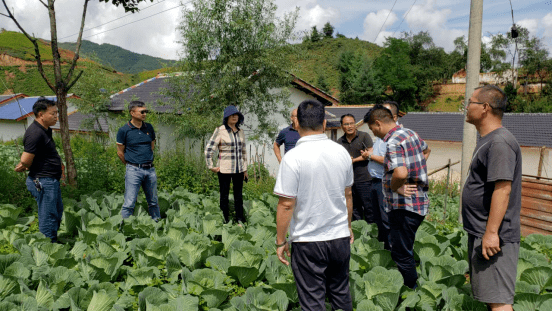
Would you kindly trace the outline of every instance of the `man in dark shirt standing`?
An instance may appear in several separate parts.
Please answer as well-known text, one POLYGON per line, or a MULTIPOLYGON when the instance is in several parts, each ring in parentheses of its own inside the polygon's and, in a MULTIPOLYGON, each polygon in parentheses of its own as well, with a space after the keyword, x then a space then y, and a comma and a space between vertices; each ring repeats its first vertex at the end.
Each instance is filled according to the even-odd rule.
POLYGON ((514 299, 520 241, 520 227, 522 160, 520 147, 512 133, 502 126, 502 117, 507 105, 507 97, 501 89, 492 84, 476 89, 470 99, 467 107, 466 122, 473 124, 481 136, 478 142, 470 165, 469 172, 462 194, 462 215, 465 229, 468 233, 468 257, 470 265, 470 279, 474 298, 489 305, 491 310, 511 310, 514 299))
POLYGON ((280 147, 283 143, 285 147, 284 154, 290 150, 294 148, 297 142, 301 138, 297 130, 298 127, 297 122, 297 109, 294 109, 291 114, 291 120, 292 124, 280 131, 280 132, 274 143, 273 148, 275 154, 280 164, 282 159, 280 147))
POLYGON ((135 205, 140 186, 143 188, 148 204, 148 211, 151 217, 157 222, 160 218, 160 211, 158 203, 157 190, 157 177, 153 162, 154 156, 153 152, 156 138, 153 126, 145 121, 148 111, 143 102, 137 101, 132 101, 129 105, 129 111, 132 119, 119 129, 117 135, 117 154, 121 161, 126 165, 125 186, 125 193, 123 207, 121 212, 123 219, 130 217, 134 212, 135 205))
POLYGON ((353 220, 365 220, 369 223, 375 223, 375 213, 371 201, 370 189, 371 187, 371 177, 367 169, 368 160, 362 157, 362 151, 371 148, 373 145, 372 139, 368 133, 357 130, 355 118, 352 114, 346 114, 341 117, 341 124, 344 135, 336 141, 345 148, 349 153, 353 162, 354 178, 354 184, 352 188, 353 200, 353 220))
POLYGON ((57 123, 58 111, 55 102, 41 97, 33 106, 33 112, 35 116, 35 120, 26 131, 23 139, 24 149, 20 162, 15 166, 15 171, 20 172, 29 170, 29 174, 26 180, 27 188, 37 201, 38 209, 39 230, 54 243, 58 242, 57 233, 61 222, 63 211, 63 206, 60 187, 60 179, 62 175, 62 166, 61 159, 56 149, 55 143, 52 137, 52 131, 51 127, 57 123))

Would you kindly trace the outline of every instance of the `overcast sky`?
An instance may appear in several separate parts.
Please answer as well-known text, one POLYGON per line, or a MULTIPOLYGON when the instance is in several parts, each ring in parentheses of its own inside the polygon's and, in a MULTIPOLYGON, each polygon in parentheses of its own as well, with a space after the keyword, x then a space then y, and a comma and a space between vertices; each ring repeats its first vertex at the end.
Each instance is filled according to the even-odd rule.
MULTIPOLYGON (((470 1, 466 0, 318 0, 275 0, 279 15, 293 10, 296 6, 300 8, 300 16, 296 27, 297 31, 310 29, 314 24, 320 29, 326 22, 330 22, 338 32, 352 38, 357 37, 381 45, 386 36, 399 36, 402 31, 429 31, 437 45, 443 47, 448 51, 453 50, 453 40, 457 37, 468 33, 470 1)), ((188 0, 156 0, 140 4, 141 11, 135 14, 125 13, 123 8, 118 8, 110 4, 93 0, 89 4, 86 20, 84 39, 100 44, 107 43, 119 46, 134 52, 170 59, 178 59, 181 48, 179 34, 177 28, 181 20, 182 5, 186 5, 188 0)), ((515 21, 543 39, 549 50, 552 50, 552 0, 512 0, 515 21)), ((9 7, 13 9, 20 23, 28 32, 45 39, 50 39, 47 9, 37 0, 6 0, 9 7)), ((75 42, 82 14, 82 0, 56 0, 56 12, 58 20, 58 36, 60 42, 75 42)), ((484 0, 483 37, 488 37, 499 32, 506 33, 512 24, 509 0, 484 0)), ((0 16, 0 29, 17 30, 15 24, 6 17, 0 16)), ((4 13, 5 9, 2 5, 0 12, 4 13)))

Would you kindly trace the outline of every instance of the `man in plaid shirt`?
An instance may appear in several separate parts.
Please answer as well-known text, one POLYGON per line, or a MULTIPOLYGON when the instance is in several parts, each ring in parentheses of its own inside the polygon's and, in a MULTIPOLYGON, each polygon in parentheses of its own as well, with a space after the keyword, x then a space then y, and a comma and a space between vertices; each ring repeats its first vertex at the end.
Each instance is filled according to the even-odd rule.
POLYGON ((416 265, 413 254, 413 248, 416 232, 428 211, 429 203, 428 194, 428 181, 426 159, 429 154, 427 144, 414 132, 395 123, 391 111, 382 105, 377 105, 371 110, 368 120, 368 124, 374 135, 384 140, 387 144, 387 151, 385 155, 384 166, 385 172, 382 179, 385 209, 388 213, 390 226, 389 241, 391 249, 391 255, 404 279, 404 284, 410 288, 417 288, 416 282, 418 277, 416 270, 416 265))

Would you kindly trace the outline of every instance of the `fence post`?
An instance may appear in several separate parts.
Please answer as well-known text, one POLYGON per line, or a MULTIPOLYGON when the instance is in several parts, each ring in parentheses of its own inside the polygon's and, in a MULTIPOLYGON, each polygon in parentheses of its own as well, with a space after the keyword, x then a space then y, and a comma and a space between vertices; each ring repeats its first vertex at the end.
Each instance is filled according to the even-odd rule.
POLYGON ((446 215, 447 205, 449 190, 450 171, 451 169, 451 160, 449 157, 448 162, 447 177, 446 184, 446 188, 444 206, 443 217, 443 221, 445 221, 446 215))
MULTIPOLYGON (((540 155, 538 167, 537 176, 541 177, 544 159, 545 149, 546 151, 546 146, 542 146, 540 151, 540 155)), ((538 181, 541 178, 537 178, 538 181)))

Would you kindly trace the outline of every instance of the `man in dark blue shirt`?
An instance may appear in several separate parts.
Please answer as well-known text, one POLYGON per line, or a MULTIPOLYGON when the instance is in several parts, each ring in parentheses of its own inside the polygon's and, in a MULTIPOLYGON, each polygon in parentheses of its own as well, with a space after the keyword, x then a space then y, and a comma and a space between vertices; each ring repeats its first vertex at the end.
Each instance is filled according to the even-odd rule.
POLYGON ((145 122, 148 111, 143 102, 137 101, 132 101, 129 105, 129 111, 132 119, 119 129, 117 135, 117 154, 120 159, 126 166, 124 203, 121 212, 123 219, 130 217, 134 212, 135 205, 140 186, 142 186, 148 203, 148 211, 151 217, 157 222, 160 218, 160 211, 158 203, 157 190, 157 177, 153 162, 154 158, 153 152, 156 138, 154 129, 151 124, 145 122))
POLYGON ((280 132, 275 142, 273 147, 274 151, 279 163, 280 163, 282 159, 280 147, 283 143, 285 147, 284 154, 295 147, 296 143, 300 138, 300 136, 297 130, 297 109, 294 109, 291 114, 291 120, 292 124, 280 131, 280 132))

